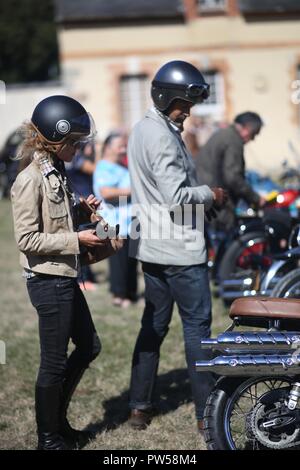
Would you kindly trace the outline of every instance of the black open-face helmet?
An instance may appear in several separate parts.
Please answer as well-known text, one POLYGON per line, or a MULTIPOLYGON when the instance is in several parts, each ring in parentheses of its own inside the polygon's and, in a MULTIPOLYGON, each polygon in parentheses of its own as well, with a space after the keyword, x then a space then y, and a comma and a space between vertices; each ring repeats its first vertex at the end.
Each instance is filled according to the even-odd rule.
POLYGON ((71 97, 60 95, 55 95, 46 98, 39 103, 34 110, 32 115, 31 122, 35 128, 45 148, 53 149, 71 139, 73 143, 88 141, 96 135, 95 126, 91 116, 80 103, 71 97))
POLYGON ((191 64, 184 61, 175 60, 167 63, 160 68, 156 74, 152 82, 151 94, 154 104, 160 111, 164 112, 168 109, 170 105, 175 99, 179 99, 191 102, 193 105, 199 103, 208 98, 209 94, 209 86, 205 81, 203 76, 197 68, 191 64))

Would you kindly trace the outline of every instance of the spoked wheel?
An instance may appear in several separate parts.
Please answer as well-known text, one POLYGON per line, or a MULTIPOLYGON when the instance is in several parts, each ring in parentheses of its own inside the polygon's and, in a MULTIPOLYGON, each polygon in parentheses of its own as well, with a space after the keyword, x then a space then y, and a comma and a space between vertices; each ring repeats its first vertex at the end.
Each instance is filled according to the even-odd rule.
POLYGON ((207 402, 204 419, 205 427, 205 439, 209 450, 243 450, 290 449, 295 448, 295 442, 300 443, 300 434, 295 417, 295 412, 290 412, 284 404, 285 398, 289 392, 293 379, 288 377, 260 377, 262 378, 238 379, 227 379, 214 389, 207 402))
POLYGON ((273 290, 271 295, 272 297, 293 298, 300 299, 300 268, 293 270, 280 279, 273 290))

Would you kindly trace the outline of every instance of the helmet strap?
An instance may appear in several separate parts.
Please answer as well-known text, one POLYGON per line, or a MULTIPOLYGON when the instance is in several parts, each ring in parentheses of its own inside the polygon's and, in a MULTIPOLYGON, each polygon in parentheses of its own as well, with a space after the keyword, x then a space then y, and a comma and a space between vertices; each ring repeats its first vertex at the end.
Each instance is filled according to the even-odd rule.
POLYGON ((31 122, 31 123, 35 130, 39 138, 41 144, 46 151, 52 153, 56 153, 62 148, 65 143, 64 140, 58 143, 49 142, 39 131, 35 125, 31 122))
POLYGON ((52 153, 57 154, 60 150, 65 144, 50 144, 44 141, 41 142, 44 149, 48 152, 52 153))

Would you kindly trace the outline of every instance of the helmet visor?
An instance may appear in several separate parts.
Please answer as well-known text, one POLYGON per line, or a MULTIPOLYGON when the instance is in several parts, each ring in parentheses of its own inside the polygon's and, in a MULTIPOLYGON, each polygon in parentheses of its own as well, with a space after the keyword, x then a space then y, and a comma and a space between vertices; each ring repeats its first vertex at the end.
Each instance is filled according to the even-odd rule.
POLYGON ((85 113, 84 115, 74 118, 70 121, 72 131, 68 134, 67 138, 71 140, 72 138, 72 143, 75 145, 83 144, 88 142, 95 138, 97 133, 95 123, 90 113, 85 113))

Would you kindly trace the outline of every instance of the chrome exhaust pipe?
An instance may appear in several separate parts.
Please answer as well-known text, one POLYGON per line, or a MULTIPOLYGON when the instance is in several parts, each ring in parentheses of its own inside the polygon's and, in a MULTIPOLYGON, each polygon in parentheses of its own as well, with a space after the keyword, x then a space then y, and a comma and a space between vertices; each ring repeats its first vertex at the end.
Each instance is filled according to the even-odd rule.
POLYGON ((265 350, 284 350, 289 351, 295 349, 300 346, 300 332, 287 332, 285 333, 277 331, 269 332, 253 332, 249 331, 243 332, 228 331, 220 334, 215 338, 209 338, 201 340, 201 349, 214 349, 222 351, 226 351, 234 349, 237 350, 265 350))
POLYGON ((199 372, 207 371, 224 376, 274 376, 278 375, 293 376, 300 373, 300 354, 294 354, 278 355, 274 354, 272 355, 261 355, 219 356, 212 360, 208 361, 196 361, 196 371, 199 372))

